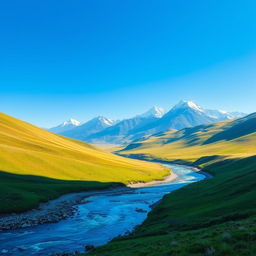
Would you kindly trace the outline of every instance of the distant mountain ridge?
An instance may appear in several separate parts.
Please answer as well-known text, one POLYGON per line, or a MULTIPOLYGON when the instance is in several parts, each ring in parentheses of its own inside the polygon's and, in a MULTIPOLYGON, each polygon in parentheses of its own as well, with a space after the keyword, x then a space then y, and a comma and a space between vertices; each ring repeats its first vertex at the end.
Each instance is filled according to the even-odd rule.
POLYGON ((256 142, 256 113, 252 113, 244 117, 234 120, 229 121, 229 120, 196 126, 176 131, 174 130, 152 135, 139 141, 134 141, 119 152, 122 154, 135 155, 144 155, 156 157, 165 157, 173 160, 186 158, 187 159, 195 159, 209 155, 214 156, 224 156, 228 155, 245 154, 255 154, 256 142))
POLYGON ((56 131, 56 127, 51 129, 50 130, 61 135, 96 144, 125 144, 156 133, 167 131, 171 129, 180 130, 184 128, 220 121, 239 118, 245 116, 246 114, 239 112, 230 112, 219 110, 204 109, 193 101, 188 101, 182 100, 166 113, 164 109, 159 107, 155 106, 144 113, 128 119, 117 122, 102 116, 93 119, 81 125, 71 127, 62 131, 56 131))
POLYGON ((115 123, 116 122, 103 116, 99 116, 95 118, 94 118, 83 124, 75 127, 72 129, 70 129, 60 133, 60 134, 64 136, 69 137, 80 140, 86 141, 86 138, 92 134, 100 132, 109 127, 113 126, 115 123))
POLYGON ((169 173, 169 170, 159 165, 147 162, 142 162, 118 156, 105 151, 92 145, 60 136, 8 115, 0 113, 0 199, 0 214, 5 213, 10 213, 28 210, 37 207, 39 203, 47 201, 66 193, 86 191, 96 189, 108 188, 112 185, 128 184, 132 181, 149 181, 162 178, 169 173))
POLYGON ((138 116, 146 118, 151 117, 161 118, 165 114, 165 110, 164 109, 160 107, 155 106, 153 107, 146 112, 138 116))
POLYGON ((57 126, 50 129, 48 130, 50 131, 58 134, 59 133, 66 132, 64 131, 70 130, 76 127, 81 125, 81 122, 78 121, 74 119, 70 118, 70 119, 57 126))

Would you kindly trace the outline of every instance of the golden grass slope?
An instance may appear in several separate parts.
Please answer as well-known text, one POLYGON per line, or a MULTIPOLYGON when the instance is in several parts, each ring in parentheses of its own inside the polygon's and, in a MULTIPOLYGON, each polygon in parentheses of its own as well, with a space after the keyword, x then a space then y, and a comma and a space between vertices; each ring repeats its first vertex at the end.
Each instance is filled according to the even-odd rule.
POLYGON ((180 159, 192 161, 205 156, 215 155, 236 157, 247 156, 256 154, 256 115, 255 113, 243 118, 233 121, 225 121, 184 129, 179 131, 171 130, 164 133, 158 134, 137 142, 131 144, 119 153, 124 154, 141 154, 146 155, 150 158, 151 157, 166 160, 173 160, 180 159))
POLYGON ((65 180, 82 180, 108 182, 122 182, 127 184, 131 181, 149 181, 155 179, 160 179, 169 172, 162 166, 148 162, 133 160, 117 156, 85 143, 56 135, 52 133, 2 113, 0 113, 0 170, 3 171, 16 174, 27 174, 47 177, 65 180))

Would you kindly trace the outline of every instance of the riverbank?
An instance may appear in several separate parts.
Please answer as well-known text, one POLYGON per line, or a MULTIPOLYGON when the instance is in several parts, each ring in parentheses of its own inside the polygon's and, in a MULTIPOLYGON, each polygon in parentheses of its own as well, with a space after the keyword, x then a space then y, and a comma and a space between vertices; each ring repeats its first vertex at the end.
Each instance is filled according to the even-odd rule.
POLYGON ((93 256, 122 256, 123 254, 136 256, 141 255, 153 256, 158 255, 230 255, 234 256, 249 255, 254 255, 256 251, 255 236, 255 229, 256 203, 255 205, 256 190, 251 189, 256 186, 256 156, 246 158, 226 159, 213 162, 211 158, 203 162, 204 168, 199 173, 209 172, 213 175, 212 179, 190 185, 176 191, 165 196, 161 201, 149 214, 147 218, 142 225, 137 227, 134 233, 124 238, 116 239, 104 246, 96 248, 88 255, 93 256))
MULTIPOLYGON (((0 250, 8 251, 7 255, 12 256, 20 255, 18 256, 36 255, 40 256, 53 255, 73 255, 76 251, 82 253, 89 248, 100 246, 117 237, 129 234, 139 225, 144 222, 152 208, 167 194, 189 184, 202 180, 204 176, 192 171, 190 168, 181 167, 176 165, 167 166, 175 173, 179 175, 176 181, 170 182, 163 186, 159 185, 140 188, 131 188, 125 187, 120 190, 116 189, 102 191, 99 193, 88 197, 88 195, 80 202, 74 215, 56 223, 40 225, 0 233, 0 250)), ((166 178, 165 182, 169 182, 166 178)))
POLYGON ((124 187, 120 187, 106 190, 86 192, 72 193, 61 196, 57 199, 51 200, 45 203, 41 203, 38 208, 33 209, 26 212, 20 213, 5 214, 0 216, 0 231, 12 230, 34 226, 49 223, 54 223, 59 221, 73 216, 77 210, 78 206, 82 203, 86 203, 86 199, 91 196, 98 194, 103 194, 107 191, 123 192, 128 190, 130 188, 124 187))
POLYGON ((66 219, 73 216, 76 212, 78 207, 81 203, 86 203, 86 199, 91 196, 108 193, 110 192, 117 193, 127 192, 131 189, 146 187, 168 183, 172 182, 179 177, 175 173, 171 171, 170 175, 166 176, 163 180, 158 180, 144 183, 142 182, 131 184, 124 187, 110 189, 106 189, 101 191, 81 192, 77 193, 72 193, 61 196, 57 199, 51 200, 45 203, 41 203, 38 208, 26 212, 20 213, 5 214, 0 216, 0 231, 12 230, 34 226, 43 224, 59 222, 61 220, 66 219))
POLYGON ((159 185, 172 182, 176 180, 178 177, 178 175, 172 171, 171 171, 170 175, 166 176, 163 180, 157 180, 149 182, 144 183, 144 182, 135 183, 133 184, 129 184, 128 187, 133 188, 139 188, 152 186, 159 185))
POLYGON ((211 178, 214 176, 208 172, 204 171, 202 171, 202 169, 198 164, 192 163, 188 161, 182 160, 176 159, 178 160, 164 160, 160 158, 154 158, 146 156, 145 156, 142 154, 129 154, 123 155, 119 153, 115 153, 118 155, 126 157, 133 159, 141 160, 146 161, 163 164, 173 164, 179 166, 183 166, 187 168, 188 167, 195 172, 203 174, 206 178, 207 179, 211 178))

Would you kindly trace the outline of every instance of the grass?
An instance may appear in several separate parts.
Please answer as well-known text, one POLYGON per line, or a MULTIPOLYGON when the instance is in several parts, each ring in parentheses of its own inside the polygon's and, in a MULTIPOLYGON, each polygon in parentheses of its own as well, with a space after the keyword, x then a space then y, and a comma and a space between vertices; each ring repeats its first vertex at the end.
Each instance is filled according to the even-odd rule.
POLYGON ((106 245, 95 249, 87 255, 94 256, 132 256, 179 255, 184 256, 191 255, 214 256, 230 255, 235 256, 249 256, 256 255, 256 152, 256 114, 253 114, 235 121, 228 121, 194 127, 177 131, 173 130, 155 135, 133 143, 118 153, 139 158, 185 163, 200 166, 203 170, 212 174, 213 178, 189 185, 165 196, 149 214, 143 224, 137 227, 133 233, 128 236, 115 239, 106 245))
POLYGON ((152 211, 145 222, 142 229, 138 229, 138 233, 149 234, 160 233, 172 230, 178 230, 193 229, 201 227, 209 226, 213 224, 220 223, 230 220, 251 216, 256 214, 256 156, 242 159, 217 160, 213 163, 205 162, 200 165, 205 166, 203 170, 205 170, 213 174, 214 178, 190 185, 174 192, 164 198, 159 206, 152 211), (161 223, 158 222, 161 218, 161 223))
POLYGON ((115 239, 107 245, 97 248, 88 255, 114 256, 169 255, 236 255, 254 255, 256 252, 256 204, 255 200, 256 196, 256 156, 241 159, 201 159, 201 166, 204 166, 204 170, 213 174, 214 178, 197 183, 192 184, 165 196, 161 202, 150 212, 148 217, 143 224, 137 227, 134 233, 126 237, 115 239))
POLYGON ((97 248, 92 252, 85 255, 96 256, 154 256, 158 255, 165 256, 177 255, 182 256, 222 256, 226 255, 237 256, 251 256, 256 254, 256 218, 250 218, 242 221, 231 221, 223 224, 211 226, 212 227, 191 231, 173 232, 166 235, 160 235, 131 239, 117 240, 110 243, 109 245, 97 248))
POLYGON ((133 181, 150 181, 156 179, 160 179, 168 173, 167 169, 159 165, 151 163, 129 159, 115 155, 83 142, 78 141, 57 135, 7 115, 0 113, 0 169, 2 172, 0 175, 0 184, 6 184, 4 173, 15 174, 9 180, 7 186, 2 186, 0 196, 0 213, 11 211, 19 211, 29 209, 42 201, 48 200, 61 194, 71 192, 82 186, 85 190, 92 187, 94 183, 98 189, 99 182, 104 183, 115 182, 127 184, 133 181), (42 177, 48 178, 48 185, 51 187, 55 186, 55 192, 51 190, 46 194, 47 187, 38 189, 42 177), (74 183, 74 181, 86 181, 83 185, 74 183), (55 184, 51 179, 59 180, 59 185, 55 184), (32 181, 27 175, 37 176, 32 181), (19 184, 19 188, 17 191, 17 180, 21 180, 19 184), (12 196, 21 193, 23 197, 12 196), (12 197, 16 203, 12 205, 12 197), (11 205, 7 207, 7 200, 11 205), (37 178, 40 182, 36 183, 37 178), (61 180, 64 182, 61 186, 61 180))
POLYGON ((224 156, 234 156, 236 157, 254 155, 256 151, 256 113, 234 121, 226 121, 220 122, 188 128, 178 131, 171 130, 164 133, 157 134, 143 140, 132 143, 118 153, 132 156, 140 155, 147 156, 147 158, 155 158, 169 161, 174 160, 181 159, 192 162, 202 157, 215 155, 224 156))
POLYGON ((4 172, 0 172, 0 183, 1 213, 17 212, 21 212, 31 208, 35 208, 40 202, 44 202, 58 197, 62 195, 67 193, 84 191, 104 189, 112 187, 116 185, 118 186, 122 184, 116 183, 109 182, 109 183, 90 181, 66 181, 47 178, 38 176, 26 175, 22 175, 12 174, 4 172))

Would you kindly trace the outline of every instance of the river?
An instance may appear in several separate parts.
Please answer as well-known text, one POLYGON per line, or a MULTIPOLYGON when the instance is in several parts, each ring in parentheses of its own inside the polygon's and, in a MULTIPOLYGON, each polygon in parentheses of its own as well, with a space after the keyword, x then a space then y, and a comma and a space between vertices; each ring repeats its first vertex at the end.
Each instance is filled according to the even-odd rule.
POLYGON ((53 253, 76 252, 74 251, 84 252, 85 245, 92 245, 97 246, 105 244, 117 236, 126 234, 134 229, 134 227, 142 223, 151 209, 150 206, 160 200, 164 195, 191 183, 206 179, 203 174, 195 172, 189 167, 170 164, 164 164, 171 169, 179 176, 176 180, 169 183, 148 187, 132 189, 121 193, 117 190, 105 191, 104 192, 85 199, 84 203, 80 204, 77 211, 74 216, 56 223, 46 224, 10 231, 0 233, 0 255, 11 255, 19 256, 36 255, 41 256, 52 255, 53 253))

